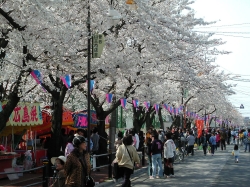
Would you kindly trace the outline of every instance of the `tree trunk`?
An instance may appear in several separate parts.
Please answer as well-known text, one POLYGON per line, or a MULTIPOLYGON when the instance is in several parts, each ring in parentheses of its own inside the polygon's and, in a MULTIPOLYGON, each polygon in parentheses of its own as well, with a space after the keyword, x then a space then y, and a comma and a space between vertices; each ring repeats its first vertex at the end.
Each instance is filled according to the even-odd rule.
POLYGON ((50 144, 48 151, 48 156, 49 160, 51 157, 56 157, 60 156, 60 151, 62 144, 61 132, 62 124, 63 108, 63 104, 67 89, 63 84, 61 87, 61 91, 59 92, 54 91, 52 94, 52 101, 53 105, 51 109, 52 109, 53 112, 52 117, 51 136, 50 144))
POLYGON ((155 112, 153 108, 154 107, 150 107, 149 112, 147 112, 146 121, 146 130, 148 130, 152 127, 153 121, 155 117, 155 112))
POLYGON ((20 99, 17 95, 18 94, 13 91, 10 95, 9 95, 7 104, 5 105, 3 109, 0 113, 0 133, 6 126, 6 124, 9 119, 9 117, 13 111, 14 109, 17 105, 20 99))
MULTIPOLYGON (((107 116, 107 114, 103 111, 102 107, 97 107, 100 109, 96 110, 96 111, 98 122, 97 129, 98 127, 98 134, 100 135, 99 146, 99 154, 105 154, 107 153, 107 149, 108 143, 107 145, 108 135, 105 130, 105 120, 107 116)), ((108 163, 107 157, 101 157, 100 161, 100 165, 104 165, 108 163)))
POLYGON ((22 77, 25 72, 26 71, 21 70, 18 77, 15 85, 12 92, 10 93, 8 97, 8 101, 4 108, 3 109, 0 113, 0 133, 6 126, 6 124, 9 119, 9 117, 20 100, 20 97, 18 97, 18 89, 21 82, 22 77))

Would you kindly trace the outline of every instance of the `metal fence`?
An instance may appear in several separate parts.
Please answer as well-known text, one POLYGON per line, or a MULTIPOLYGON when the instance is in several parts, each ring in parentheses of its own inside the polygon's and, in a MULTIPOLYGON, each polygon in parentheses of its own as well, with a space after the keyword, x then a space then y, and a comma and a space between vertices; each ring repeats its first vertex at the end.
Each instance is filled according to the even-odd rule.
MULTIPOLYGON (((24 173, 33 172, 40 169, 43 169, 42 181, 34 183, 24 186, 27 187, 38 185, 42 185, 44 187, 48 187, 51 182, 52 177, 49 176, 49 160, 45 159, 44 161, 43 159, 43 166, 33 168, 28 170, 11 172, 1 172, 0 175, 16 174, 20 173, 24 173)), ((93 160, 92 165, 92 170, 97 170, 95 169, 103 168, 108 166, 108 178, 112 179, 112 164, 115 152, 110 153, 97 155, 91 155, 91 159, 93 160), (96 167, 96 158, 100 157, 104 157, 102 156, 107 156, 108 158, 108 164, 96 167)), ((144 148, 143 147, 142 152, 138 152, 142 165, 143 166, 144 166, 145 154, 144 148)))
POLYGON ((40 169, 43 169, 43 176, 41 182, 38 182, 27 185, 24 187, 28 187, 38 185, 42 185, 44 187, 48 187, 49 175, 49 161, 47 160, 43 160, 43 166, 37 167, 27 170, 22 171, 8 172, 1 172, 0 175, 16 174, 20 173, 24 173, 33 172, 40 169))

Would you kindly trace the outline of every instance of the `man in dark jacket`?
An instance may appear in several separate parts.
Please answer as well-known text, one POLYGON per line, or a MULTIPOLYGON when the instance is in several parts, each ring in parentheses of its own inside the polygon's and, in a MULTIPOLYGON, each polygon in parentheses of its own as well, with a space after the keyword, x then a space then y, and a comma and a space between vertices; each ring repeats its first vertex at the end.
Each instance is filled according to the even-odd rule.
MULTIPOLYGON (((95 128, 94 127, 93 132, 91 136, 91 139, 93 143, 93 146, 92 151, 93 155, 98 155, 99 153, 99 141, 100 137, 99 137, 97 128, 95 128)), ((99 158, 101 157, 95 157, 96 159, 96 167, 99 167, 100 165, 99 162, 99 158)), ((100 169, 98 168, 97 171, 100 171, 100 169)))
POLYGON ((163 148, 162 142, 158 139, 158 134, 157 132, 153 134, 152 135, 152 147, 150 148, 152 148, 151 152, 152 150, 151 156, 152 154, 152 167, 153 173, 151 177, 150 175, 150 179, 159 178, 163 177, 162 160, 162 155, 161 157, 163 148), (156 168, 158 164, 158 175, 156 175, 156 168))
POLYGON ((148 138, 147 146, 146 153, 148 156, 148 174, 151 178, 152 176, 152 154, 151 156, 152 152, 152 149, 151 151, 152 147, 152 139, 150 138, 148 138))

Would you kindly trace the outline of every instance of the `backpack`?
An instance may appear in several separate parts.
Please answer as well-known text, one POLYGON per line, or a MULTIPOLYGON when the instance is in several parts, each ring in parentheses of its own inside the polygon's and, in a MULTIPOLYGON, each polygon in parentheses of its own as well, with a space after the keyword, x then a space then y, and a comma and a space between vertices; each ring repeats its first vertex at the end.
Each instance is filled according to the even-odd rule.
POLYGON ((242 140, 244 136, 244 134, 242 133, 240 133, 239 136, 242 140))
POLYGON ((220 139, 224 139, 223 140, 227 137, 225 137, 225 133, 223 131, 220 135, 220 139))

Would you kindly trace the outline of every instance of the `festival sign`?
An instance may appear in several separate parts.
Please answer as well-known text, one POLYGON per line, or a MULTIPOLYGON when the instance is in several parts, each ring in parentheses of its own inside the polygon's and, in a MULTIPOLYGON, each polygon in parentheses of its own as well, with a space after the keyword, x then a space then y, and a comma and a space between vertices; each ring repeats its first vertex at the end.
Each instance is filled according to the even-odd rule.
MULTIPOLYGON (((88 126, 88 121, 87 116, 88 118, 87 110, 84 110, 84 111, 76 113, 75 113, 73 118, 74 120, 74 127, 77 128, 87 128, 88 126)), ((90 123, 96 125, 97 123, 97 119, 96 112, 92 110, 91 109, 90 114, 91 114, 90 123)))
POLYGON ((9 118, 9 122, 11 126, 31 126, 44 124, 43 123, 42 115, 40 105, 39 103, 33 103, 21 102, 23 103, 18 103, 18 104, 14 109, 12 113, 9 118))

